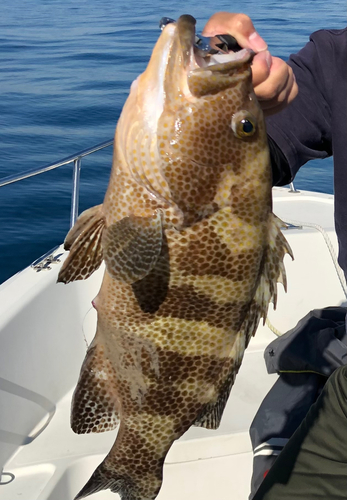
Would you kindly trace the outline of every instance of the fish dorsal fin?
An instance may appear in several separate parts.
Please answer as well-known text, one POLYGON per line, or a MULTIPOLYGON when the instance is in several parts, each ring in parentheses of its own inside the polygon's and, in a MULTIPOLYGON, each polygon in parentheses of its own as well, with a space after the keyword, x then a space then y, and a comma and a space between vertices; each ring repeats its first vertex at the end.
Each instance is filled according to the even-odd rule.
POLYGON ((64 244, 64 248, 70 252, 59 273, 58 282, 68 283, 72 281, 86 279, 99 267, 103 259, 101 243, 101 238, 103 230, 105 224, 105 220, 101 209, 102 205, 98 205, 83 212, 78 218, 75 224, 70 230, 66 237, 64 244))
POLYGON ((279 282, 283 284, 285 291, 287 287, 285 269, 283 261, 285 254, 288 253, 293 260, 292 251, 287 241, 281 231, 281 227, 285 227, 285 224, 271 212, 268 229, 268 244, 265 250, 258 285, 249 310, 242 326, 242 331, 245 335, 246 343, 246 348, 250 340, 257 330, 260 318, 263 318, 263 324, 265 324, 269 304, 272 300, 275 309, 277 300, 277 283, 279 282))
POLYGON ((131 284, 145 277, 154 267, 157 261, 161 251, 163 236, 161 213, 158 209, 153 216, 139 216, 131 215, 122 219, 108 227, 104 232, 102 239, 103 254, 107 270, 111 277, 120 281, 131 284))
POLYGON ((73 397, 71 417, 71 424, 72 430, 76 433, 81 434, 94 432, 98 433, 114 429, 117 425, 119 421, 117 407, 117 400, 116 383, 113 370, 109 362, 107 362, 104 356, 104 348, 98 344, 91 347, 88 351, 81 369, 80 377, 73 397))
POLYGON ((203 411, 194 424, 196 426, 204 427, 210 429, 214 429, 218 428, 232 387, 243 358, 244 351, 257 328, 261 317, 265 320, 267 315, 268 304, 272 298, 275 307, 277 295, 277 282, 282 282, 286 290, 286 278, 283 260, 285 254, 287 253, 293 258, 291 249, 281 231, 281 227, 285 225, 274 214, 270 214, 269 226, 268 244, 265 250, 261 268, 258 286, 254 296, 249 306, 246 317, 238 334, 239 339, 244 339, 232 360, 231 366, 227 361, 223 369, 225 375, 221 374, 222 384, 217 401, 207 404, 203 411))

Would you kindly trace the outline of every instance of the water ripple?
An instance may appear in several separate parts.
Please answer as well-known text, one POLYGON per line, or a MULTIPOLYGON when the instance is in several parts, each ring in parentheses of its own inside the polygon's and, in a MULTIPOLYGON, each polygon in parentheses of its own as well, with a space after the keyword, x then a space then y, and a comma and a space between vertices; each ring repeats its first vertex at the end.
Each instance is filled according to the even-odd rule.
MULTIPOLYGON (((132 82, 144 69, 159 33, 158 22, 162 16, 177 18, 180 14, 189 12, 197 18, 199 31, 214 10, 215 6, 193 0, 175 2, 164 0, 154 6, 153 0, 134 1, 88 0, 0 0, 0 177, 52 162, 113 136, 116 123, 132 82)), ((62 241, 68 227, 71 184, 71 167, 1 189, 0 204, 0 259, 5 265, 0 266, 0 282, 28 264, 51 247, 62 241)), ((292 0, 281 2, 273 0, 236 0, 231 4, 234 11, 249 13, 261 35, 266 38, 273 53, 285 58, 300 48, 308 39, 310 33, 321 28, 343 28, 345 23, 345 0, 292 0)), ((91 201, 101 203, 109 176, 112 150, 98 154, 83 162, 80 209, 88 208, 91 201)), ((302 168, 298 177, 301 187, 332 192, 332 163, 321 162, 302 168), (313 182, 312 169, 315 173, 313 182)), ((218 10, 231 10, 230 1, 220 0, 218 10)))

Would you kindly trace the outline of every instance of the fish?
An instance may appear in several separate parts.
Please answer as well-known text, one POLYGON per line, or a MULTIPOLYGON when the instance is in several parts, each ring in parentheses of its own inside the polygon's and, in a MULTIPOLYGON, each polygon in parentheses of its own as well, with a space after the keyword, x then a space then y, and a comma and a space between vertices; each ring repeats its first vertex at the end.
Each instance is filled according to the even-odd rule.
POLYGON ((287 287, 283 256, 292 252, 281 231, 282 222, 272 213, 271 168, 264 118, 252 87, 252 51, 244 49, 234 54, 217 54, 202 58, 194 46, 196 21, 191 15, 184 15, 164 28, 155 46, 146 70, 133 83, 116 127, 112 171, 103 203, 82 213, 65 239, 65 248, 70 252, 59 273, 58 281, 64 283, 87 278, 105 261, 105 271, 100 291, 93 302, 97 312, 96 334, 88 349, 72 401, 71 426, 75 433, 105 432, 119 427, 116 439, 108 454, 76 496, 76 500, 105 489, 119 494, 122 500, 155 500, 161 487, 165 458, 172 444, 192 426, 214 429, 218 427, 245 350, 261 319, 265 320, 270 300, 276 303, 278 281, 287 287))

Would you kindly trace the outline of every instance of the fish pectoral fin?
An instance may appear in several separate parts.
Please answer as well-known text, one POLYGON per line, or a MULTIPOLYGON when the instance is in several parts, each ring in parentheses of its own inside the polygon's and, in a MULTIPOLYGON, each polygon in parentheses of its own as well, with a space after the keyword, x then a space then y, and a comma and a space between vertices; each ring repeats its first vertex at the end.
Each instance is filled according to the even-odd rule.
POLYGON ((290 246, 281 231, 281 227, 285 227, 285 224, 275 215, 271 213, 269 224, 268 244, 265 250, 258 285, 245 320, 242 326, 242 331, 244 332, 246 340, 246 347, 257 329, 260 318, 263 318, 264 325, 267 317, 268 306, 271 300, 275 309, 277 300, 277 282, 282 283, 286 292, 287 287, 285 267, 283 261, 286 252, 294 259, 290 246))
POLYGON ((102 204, 90 208, 81 213, 73 227, 71 228, 66 237, 64 243, 64 250, 70 250, 72 246, 79 236, 89 230, 91 226, 94 226, 96 221, 103 217, 102 212, 102 204))
POLYGON ((111 366, 104 357, 104 348, 98 344, 89 348, 85 359, 82 366, 79 380, 73 396, 71 416, 71 427, 74 432, 79 434, 92 433, 98 433, 113 430, 119 422, 117 403, 117 398, 116 383, 113 370, 111 366))
POLYGON ((103 259, 101 242, 101 238, 105 223, 104 216, 101 209, 102 205, 98 205, 83 212, 78 218, 75 224, 70 230, 66 237, 64 244, 65 250, 71 250, 61 269, 58 276, 58 282, 68 283, 77 280, 82 280, 88 278, 94 271, 98 269, 103 259))
POLYGON ((117 280, 130 284, 140 280, 149 274, 155 266, 161 251, 163 236, 162 220, 161 211, 157 210, 154 215, 148 217, 131 215, 124 218, 105 229, 102 239, 103 254, 107 270, 111 277, 117 280))

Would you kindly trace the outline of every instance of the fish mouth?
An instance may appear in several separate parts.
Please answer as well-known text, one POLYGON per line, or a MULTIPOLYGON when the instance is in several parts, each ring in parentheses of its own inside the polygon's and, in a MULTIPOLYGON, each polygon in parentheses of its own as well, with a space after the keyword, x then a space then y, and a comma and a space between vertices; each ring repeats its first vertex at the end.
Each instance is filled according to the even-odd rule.
POLYGON ((164 58, 166 67, 164 81, 164 92, 166 97, 180 94, 189 100, 213 94, 231 86, 240 78, 250 78, 251 72, 250 66, 255 53, 249 49, 243 49, 237 52, 221 53, 206 55, 195 44, 195 31, 196 19, 190 15, 183 15, 174 23, 168 24, 162 31, 167 44, 164 58))
POLYGON ((227 69, 231 69, 240 67, 243 65, 251 62, 255 54, 252 50, 246 48, 236 52, 220 53, 207 55, 196 46, 195 41, 195 33, 196 19, 190 15, 182 15, 176 22, 177 28, 177 32, 180 42, 182 53, 183 64, 188 72, 193 71, 201 71, 201 69, 208 69, 210 71, 224 71, 227 69))

